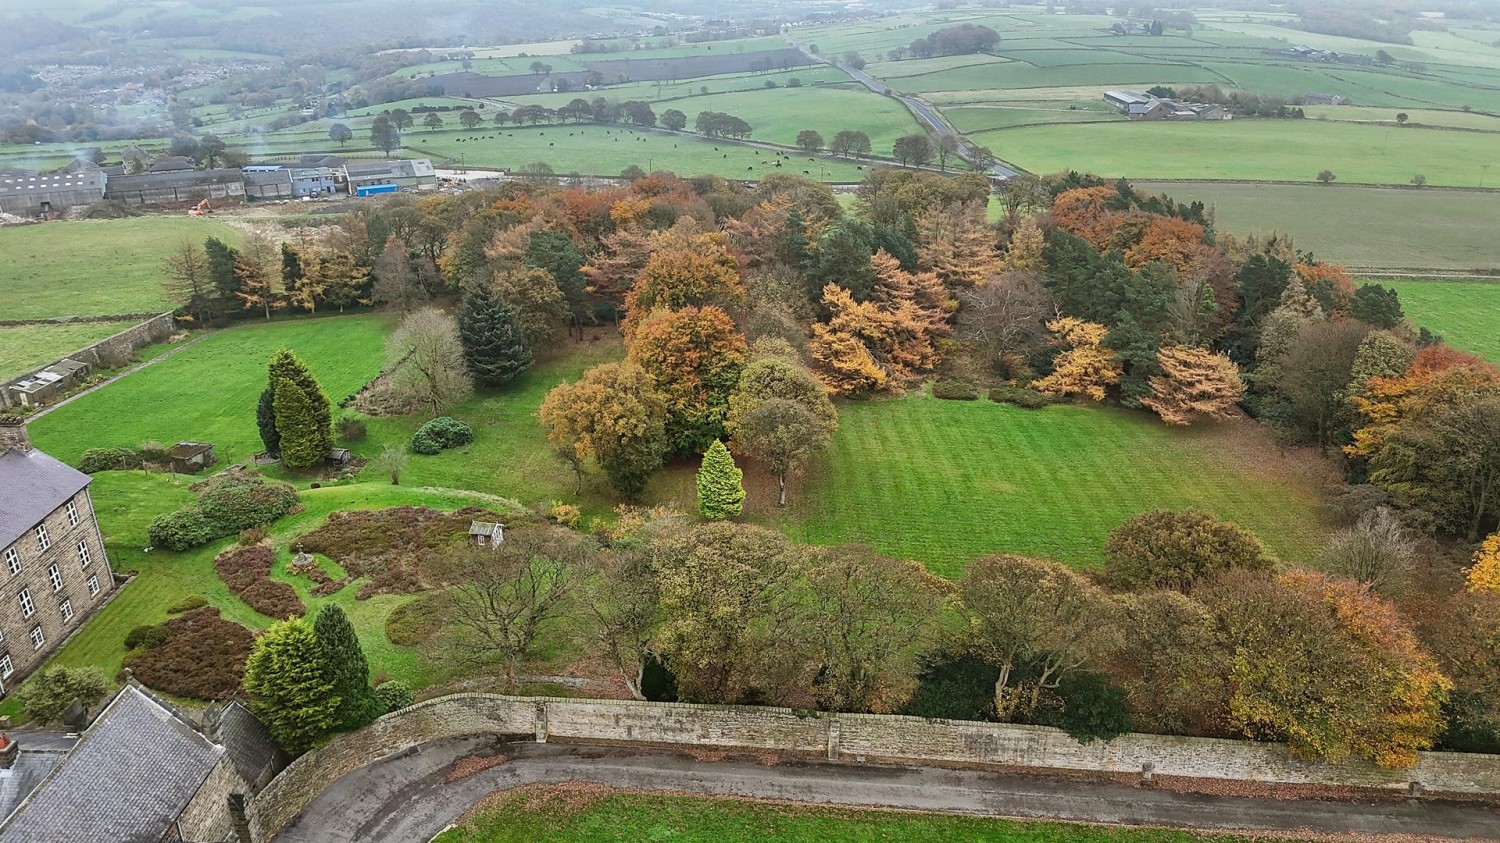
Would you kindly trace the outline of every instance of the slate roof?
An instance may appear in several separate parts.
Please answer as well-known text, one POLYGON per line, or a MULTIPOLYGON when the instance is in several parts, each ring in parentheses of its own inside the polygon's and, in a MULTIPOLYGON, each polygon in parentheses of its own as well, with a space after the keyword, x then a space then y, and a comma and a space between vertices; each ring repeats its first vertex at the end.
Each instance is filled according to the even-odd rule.
POLYGON ((263 171, 256 171, 246 170, 243 174, 243 179, 247 185, 261 186, 270 185, 281 185, 290 186, 292 182, 291 172, 287 170, 263 171))
POLYGON ((240 169, 217 169, 204 171, 191 170, 143 173, 109 177, 107 184, 107 194, 131 190, 183 187, 189 188, 217 184, 242 184, 243 177, 240 169))
POLYGON ((90 477, 38 450, 21 451, 12 449, 0 454, 0 548, 7 547, 90 483, 90 477))
POLYGON ((78 843, 82 841, 117 841, 121 843, 152 843, 159 840, 181 813, 218 762, 223 751, 167 709, 136 688, 128 685, 110 703, 72 752, 0 831, 0 843, 78 843))
POLYGON ((37 752, 27 751, 24 744, 11 770, 0 771, 0 822, 4 821, 64 759, 65 753, 59 751, 47 752, 37 752))
POLYGON ((274 742, 264 724, 242 704, 236 701, 228 704, 221 714, 218 725, 218 740, 227 752, 231 761, 241 776, 255 788, 260 785, 287 764, 287 757, 274 742))

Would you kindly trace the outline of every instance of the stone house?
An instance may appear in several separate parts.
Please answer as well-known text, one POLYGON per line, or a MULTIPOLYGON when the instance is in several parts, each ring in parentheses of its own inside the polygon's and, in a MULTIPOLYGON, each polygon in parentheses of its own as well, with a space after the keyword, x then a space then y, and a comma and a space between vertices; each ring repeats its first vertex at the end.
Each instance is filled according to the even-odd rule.
MULTIPOLYGON (((0 843, 77 843, 81 841, 249 841, 251 837, 244 806, 286 762, 261 723, 238 702, 220 710, 212 707, 201 726, 130 679, 66 755, 0 822, 0 843)), ((22 737, 21 757, 27 756, 22 737)))
POLYGON ((115 585, 88 489, 92 478, 32 447, 21 420, 0 417, 0 697, 39 666, 108 599, 115 585))

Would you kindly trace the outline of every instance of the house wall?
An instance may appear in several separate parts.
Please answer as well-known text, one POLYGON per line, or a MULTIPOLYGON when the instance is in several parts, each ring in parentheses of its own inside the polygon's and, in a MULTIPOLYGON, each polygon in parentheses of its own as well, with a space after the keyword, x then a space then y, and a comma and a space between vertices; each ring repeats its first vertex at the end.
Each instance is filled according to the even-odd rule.
POLYGON ((14 673, 1 679, 7 692, 39 666, 106 601, 116 587, 87 487, 73 498, 79 523, 70 526, 63 503, 38 523, 46 525, 50 546, 43 552, 32 527, 6 548, 0 548, 0 637, 0 655, 10 654, 14 673), (7 548, 16 550, 21 563, 21 573, 13 575, 2 554, 7 548), (20 595, 23 590, 28 594, 36 611, 30 618, 23 616, 20 595), (62 577, 63 587, 55 591, 50 580, 49 567, 55 563, 62 577), (35 626, 41 629, 46 643, 38 650, 29 636, 35 626), (80 541, 87 547, 90 561, 86 568, 81 561, 79 547, 80 541), (64 620, 61 606, 66 599, 73 612, 72 620, 64 620), (90 594, 88 580, 95 577, 98 594, 90 594))
POLYGON ((184 841, 228 841, 234 829, 233 820, 228 807, 228 801, 231 794, 250 794, 250 788, 224 754, 179 817, 178 830, 184 841))
POLYGON ((114 367, 126 361, 138 350, 148 345, 165 340, 175 329, 175 322, 172 312, 167 312, 155 316, 105 339, 4 382, 0 384, 0 409, 5 409, 18 405, 19 399, 9 387, 65 359, 74 359, 95 366, 114 367))
POLYGON ((256 841, 269 841, 335 780, 373 761, 441 738, 493 734, 585 743, 623 743, 683 747, 733 747, 808 754, 832 760, 1022 767, 1139 775, 1148 763, 1156 775, 1405 790, 1414 781, 1430 793, 1500 794, 1500 756, 1422 752, 1417 766, 1409 770, 1384 770, 1365 762, 1313 763, 1299 760, 1284 745, 1137 734, 1084 745, 1053 728, 873 715, 824 714, 769 708, 461 694, 435 699, 383 717, 359 731, 337 737, 329 745, 304 755, 275 777, 249 808, 256 841))

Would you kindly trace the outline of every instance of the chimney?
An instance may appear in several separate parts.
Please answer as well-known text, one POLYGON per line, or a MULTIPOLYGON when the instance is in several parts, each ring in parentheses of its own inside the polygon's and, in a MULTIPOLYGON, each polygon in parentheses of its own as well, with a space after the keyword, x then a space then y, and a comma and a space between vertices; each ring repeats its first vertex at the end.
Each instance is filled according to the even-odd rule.
POLYGON ((31 446, 24 419, 17 416, 0 416, 0 454, 13 450, 25 453, 31 451, 31 446))
POLYGON ((19 753, 19 743, 8 733, 2 733, 0 737, 0 769, 12 769, 19 753))

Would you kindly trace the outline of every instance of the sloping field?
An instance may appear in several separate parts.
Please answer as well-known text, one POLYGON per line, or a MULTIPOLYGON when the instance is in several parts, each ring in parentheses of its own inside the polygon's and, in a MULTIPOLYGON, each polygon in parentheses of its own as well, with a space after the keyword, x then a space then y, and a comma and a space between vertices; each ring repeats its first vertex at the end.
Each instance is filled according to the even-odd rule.
POLYGON ((1409 321, 1443 336, 1450 345, 1482 356, 1500 365, 1500 280, 1463 282, 1430 280, 1400 280, 1376 279, 1376 283, 1395 288, 1399 293, 1403 308, 1409 321))

